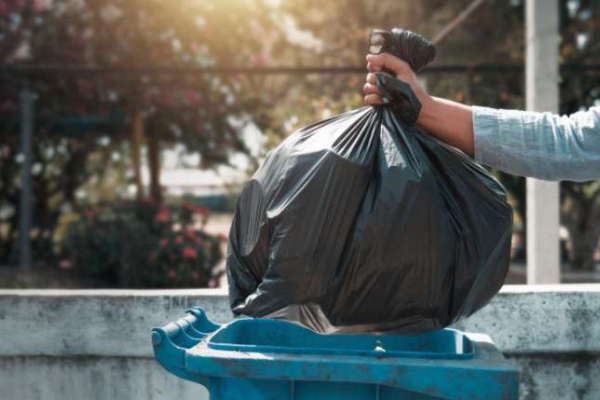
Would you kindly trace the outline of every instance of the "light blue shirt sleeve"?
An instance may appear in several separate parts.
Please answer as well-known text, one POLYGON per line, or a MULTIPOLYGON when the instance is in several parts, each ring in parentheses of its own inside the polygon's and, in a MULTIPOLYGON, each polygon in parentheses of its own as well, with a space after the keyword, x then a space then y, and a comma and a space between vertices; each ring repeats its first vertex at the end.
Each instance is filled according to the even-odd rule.
POLYGON ((600 179, 600 107, 595 107, 567 116, 546 113, 496 109, 474 106, 473 111, 473 119, 475 150, 475 159, 481 163, 511 174, 547 180, 563 180, 582 181, 600 179))

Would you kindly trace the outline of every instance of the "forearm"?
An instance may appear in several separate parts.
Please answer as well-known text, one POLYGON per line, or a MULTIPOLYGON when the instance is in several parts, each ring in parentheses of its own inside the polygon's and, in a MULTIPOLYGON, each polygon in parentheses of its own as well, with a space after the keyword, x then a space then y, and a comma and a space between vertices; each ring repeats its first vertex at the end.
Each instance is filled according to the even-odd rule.
POLYGON ((421 100, 422 106, 421 112, 417 121, 417 125, 436 138, 457 148, 470 155, 474 154, 474 144, 473 113, 471 107, 455 102, 448 100, 425 95, 421 100))

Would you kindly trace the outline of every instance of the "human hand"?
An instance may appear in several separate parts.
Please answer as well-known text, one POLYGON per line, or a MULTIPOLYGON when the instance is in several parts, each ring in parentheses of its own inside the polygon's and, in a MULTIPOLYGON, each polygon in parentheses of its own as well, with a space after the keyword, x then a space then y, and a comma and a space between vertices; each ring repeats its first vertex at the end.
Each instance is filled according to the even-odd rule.
POLYGON ((433 97, 428 95, 422 87, 415 73, 408 63, 387 53, 367 55, 367 68, 369 72, 363 89, 364 95, 364 103, 368 105, 383 104, 382 95, 377 87, 377 79, 376 74, 386 70, 394 73, 398 79, 409 85, 421 104, 421 109, 415 122, 417 126, 438 139, 460 149, 468 154, 474 154, 474 142, 473 111, 471 107, 448 100, 433 97))
POLYGON ((398 79, 408 84, 411 88, 421 103, 424 108, 429 101, 430 98, 421 85, 416 75, 407 62, 387 53, 381 54, 371 54, 367 55, 367 68, 369 72, 366 78, 366 82, 363 87, 364 99, 364 103, 368 105, 379 104, 383 103, 382 96, 377 86, 377 81, 376 74, 381 72, 385 69, 394 73, 398 79))

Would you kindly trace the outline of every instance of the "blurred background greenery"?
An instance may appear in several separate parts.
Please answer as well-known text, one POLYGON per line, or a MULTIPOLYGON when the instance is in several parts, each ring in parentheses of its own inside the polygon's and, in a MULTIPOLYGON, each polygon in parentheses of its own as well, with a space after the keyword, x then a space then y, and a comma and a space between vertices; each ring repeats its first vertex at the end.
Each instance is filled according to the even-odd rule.
MULTIPOLYGON (((419 0, 329 0, 0 0, 0 287, 202 287, 222 285, 226 236, 237 193, 268 150, 302 125, 361 106, 367 37, 369 29, 400 27, 415 30, 439 43, 439 57, 421 76, 430 93, 466 103, 505 108, 524 108, 524 5, 522 0, 419 0), (33 262, 30 269, 18 269, 20 200, 22 186, 21 119, 21 93, 26 86, 36 94, 32 159, 33 218, 31 232, 33 262)), ((569 113, 600 103, 600 1, 561 0, 561 113, 569 113)), ((572 280, 596 280, 600 231, 600 181, 581 184, 561 183, 563 269, 578 274, 572 280)), ((510 192, 515 214, 514 266, 510 280, 524 281, 525 184, 522 178, 497 173, 510 192)))

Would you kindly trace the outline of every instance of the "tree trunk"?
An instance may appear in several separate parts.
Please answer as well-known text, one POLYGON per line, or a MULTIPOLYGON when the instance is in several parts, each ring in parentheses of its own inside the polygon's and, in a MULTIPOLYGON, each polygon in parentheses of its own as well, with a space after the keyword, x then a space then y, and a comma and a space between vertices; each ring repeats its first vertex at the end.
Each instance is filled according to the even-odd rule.
POLYGON ((131 154, 134 171, 134 176, 136 188, 136 199, 141 200, 145 197, 141 174, 141 158, 140 154, 144 136, 144 121, 142 113, 138 112, 134 117, 132 129, 131 154))
POLYGON ((148 150, 148 161, 150 176, 150 195, 153 201, 160 204, 162 201, 162 194, 160 182, 160 145, 158 135, 151 129, 150 129, 147 136, 148 150))

